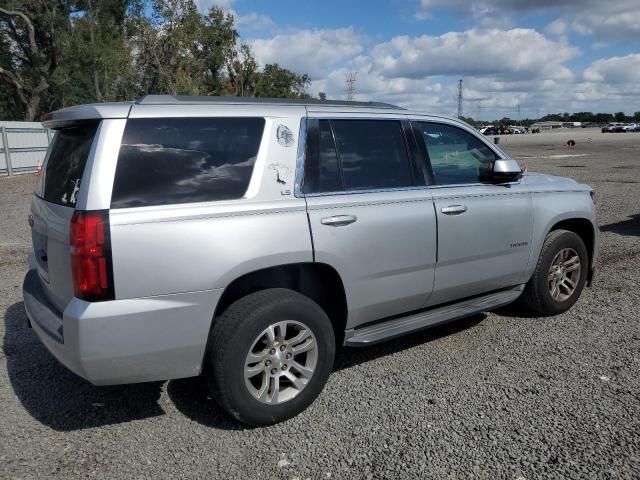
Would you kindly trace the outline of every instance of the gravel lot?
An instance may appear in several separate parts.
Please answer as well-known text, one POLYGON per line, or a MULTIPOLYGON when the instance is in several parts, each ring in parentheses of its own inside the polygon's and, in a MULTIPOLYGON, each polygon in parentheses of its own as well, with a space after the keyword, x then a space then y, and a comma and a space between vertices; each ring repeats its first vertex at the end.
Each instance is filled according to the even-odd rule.
POLYGON ((367 349, 343 349, 338 354, 337 367, 320 398, 303 414, 283 424, 263 429, 245 429, 227 418, 210 399, 200 379, 114 387, 95 387, 67 371, 52 358, 27 326, 20 292, 29 237, 26 219, 35 175, 0 178, 0 320, 0 478, 351 478, 491 478, 520 479, 549 478, 640 479, 640 134, 602 134, 594 129, 502 138, 501 146, 530 170, 568 176, 595 186, 602 236, 600 263, 595 282, 570 312, 554 318, 532 318, 509 309, 473 318, 367 349), (578 143, 573 151, 563 146, 569 137, 578 143))

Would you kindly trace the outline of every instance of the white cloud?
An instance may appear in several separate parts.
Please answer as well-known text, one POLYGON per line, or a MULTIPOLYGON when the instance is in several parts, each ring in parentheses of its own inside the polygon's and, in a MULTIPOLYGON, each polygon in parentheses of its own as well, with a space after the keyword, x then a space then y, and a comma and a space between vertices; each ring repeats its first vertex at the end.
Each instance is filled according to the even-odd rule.
POLYGON ((268 39, 256 39, 249 42, 257 59, 260 64, 277 63, 284 67, 299 73, 306 73, 313 79, 318 79, 323 77, 337 64, 354 57, 362 51, 364 39, 351 28, 335 29, 299 30, 280 34, 268 39))
MULTIPOLYGON (((563 16, 562 22, 570 27, 572 31, 584 35, 594 35, 604 38, 615 38, 619 39, 636 38, 640 35, 640 3, 636 0, 616 0, 612 1, 592 0, 482 0, 473 1, 463 0, 421 0, 420 5, 415 14, 415 18, 423 20, 432 18, 435 10, 445 7, 455 9, 460 15, 473 17, 480 26, 486 26, 492 22, 499 22, 503 25, 507 18, 515 16, 524 12, 547 11, 555 11, 563 16)), ((551 28, 560 28, 560 23, 551 28)), ((563 34, 550 31, 554 35, 563 34)))
POLYGON ((276 24, 272 18, 258 13, 238 14, 233 8, 240 3, 234 0, 198 0, 199 8, 206 9, 215 3, 232 13, 260 64, 277 63, 299 74, 308 73, 312 79, 310 93, 326 92, 329 98, 345 98, 345 75, 357 71, 356 99, 385 101, 418 110, 454 115, 456 108, 456 80, 464 77, 465 115, 489 119, 506 116, 523 118, 561 111, 603 111, 638 110, 633 101, 640 96, 640 53, 596 60, 582 72, 571 72, 569 62, 581 52, 567 42, 570 34, 593 35, 591 54, 595 45, 608 44, 633 34, 640 35, 640 0, 618 0, 606 3, 599 0, 479 0, 475 2, 464 0, 423 0, 415 18, 436 19, 442 9, 455 9, 459 14, 473 18, 476 27, 462 32, 450 32, 442 35, 398 36, 377 44, 351 27, 334 29, 304 29, 276 24), (512 23, 523 15, 543 9, 560 15, 541 32, 525 28, 512 28, 512 23))
POLYGON ((270 31, 275 29, 276 25, 274 21, 269 16, 252 12, 246 15, 240 15, 235 12, 233 12, 235 19, 236 26, 242 29, 256 32, 259 31, 270 31))
POLYGON ((604 59, 600 59, 595 61, 585 70, 584 75, 585 80, 592 82, 604 82, 608 84, 630 84, 635 83, 640 85, 640 53, 635 54, 631 54, 621 57, 616 56, 604 59))
POLYGON ((545 32, 550 35, 557 36, 561 36, 566 34, 568 29, 568 25, 563 19, 557 19, 552 22, 545 28, 545 32))
POLYGON ((640 36, 640 3, 636 0, 630 2, 622 0, 623 1, 605 2, 600 3, 598 8, 586 9, 578 12, 571 24, 572 29, 578 33, 584 35, 594 35, 601 38, 622 39, 636 39, 637 46, 637 40, 640 36))
POLYGON ((579 54, 577 49, 563 42, 550 40, 534 30, 529 29, 491 30, 472 29, 464 32, 450 32, 437 37, 425 35, 413 38, 404 36, 395 37, 391 41, 379 44, 372 49, 372 56, 376 68, 386 76, 397 77, 418 78, 437 75, 493 75, 512 78, 543 78, 568 79, 572 77, 571 71, 562 64, 579 54))

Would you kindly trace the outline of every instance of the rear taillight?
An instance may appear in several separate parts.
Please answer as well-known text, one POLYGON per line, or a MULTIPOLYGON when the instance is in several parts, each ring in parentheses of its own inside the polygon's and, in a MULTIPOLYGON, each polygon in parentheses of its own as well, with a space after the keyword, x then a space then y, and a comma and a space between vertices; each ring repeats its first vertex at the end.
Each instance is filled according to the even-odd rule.
POLYGON ((71 218, 70 242, 71 264, 74 289, 74 295, 78 298, 89 301, 97 301, 110 300, 114 298, 113 278, 108 213, 104 211, 76 211, 71 218))

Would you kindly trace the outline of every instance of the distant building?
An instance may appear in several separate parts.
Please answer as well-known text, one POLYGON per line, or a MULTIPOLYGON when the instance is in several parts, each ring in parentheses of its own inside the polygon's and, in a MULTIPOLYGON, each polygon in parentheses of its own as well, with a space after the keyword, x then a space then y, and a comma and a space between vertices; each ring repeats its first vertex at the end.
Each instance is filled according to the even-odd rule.
MULTIPOLYGON (((545 121, 541 122, 537 122, 531 125, 530 129, 550 130, 554 129, 561 128, 564 126, 564 122, 552 121, 545 121)), ((575 123, 573 122, 567 122, 570 123, 575 123)))
POLYGON ((582 122, 562 122, 562 126, 565 128, 579 128, 582 126, 582 122))

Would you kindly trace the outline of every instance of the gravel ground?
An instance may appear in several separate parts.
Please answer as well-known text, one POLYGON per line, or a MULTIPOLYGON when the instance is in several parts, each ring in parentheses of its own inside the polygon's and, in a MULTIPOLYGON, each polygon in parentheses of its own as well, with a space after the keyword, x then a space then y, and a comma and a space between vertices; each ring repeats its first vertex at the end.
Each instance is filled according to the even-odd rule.
POLYGON ((493 478, 518 479, 549 478, 601 479, 640 478, 640 240, 640 134, 602 134, 592 129, 502 138, 502 146, 530 170, 569 176, 595 186, 602 230, 601 256, 595 283, 568 313, 552 318, 532 318, 508 308, 370 348, 340 350, 336 369, 321 396, 305 413, 281 425, 247 430, 227 418, 213 402, 199 379, 114 387, 95 387, 65 370, 53 359, 27 327, 19 288, 25 271, 24 253, 28 242, 27 210, 34 183, 34 175, 0 179, 0 319, 0 406, 0 478, 351 478, 493 478), (569 137, 578 142, 574 151, 563 146, 569 137))

